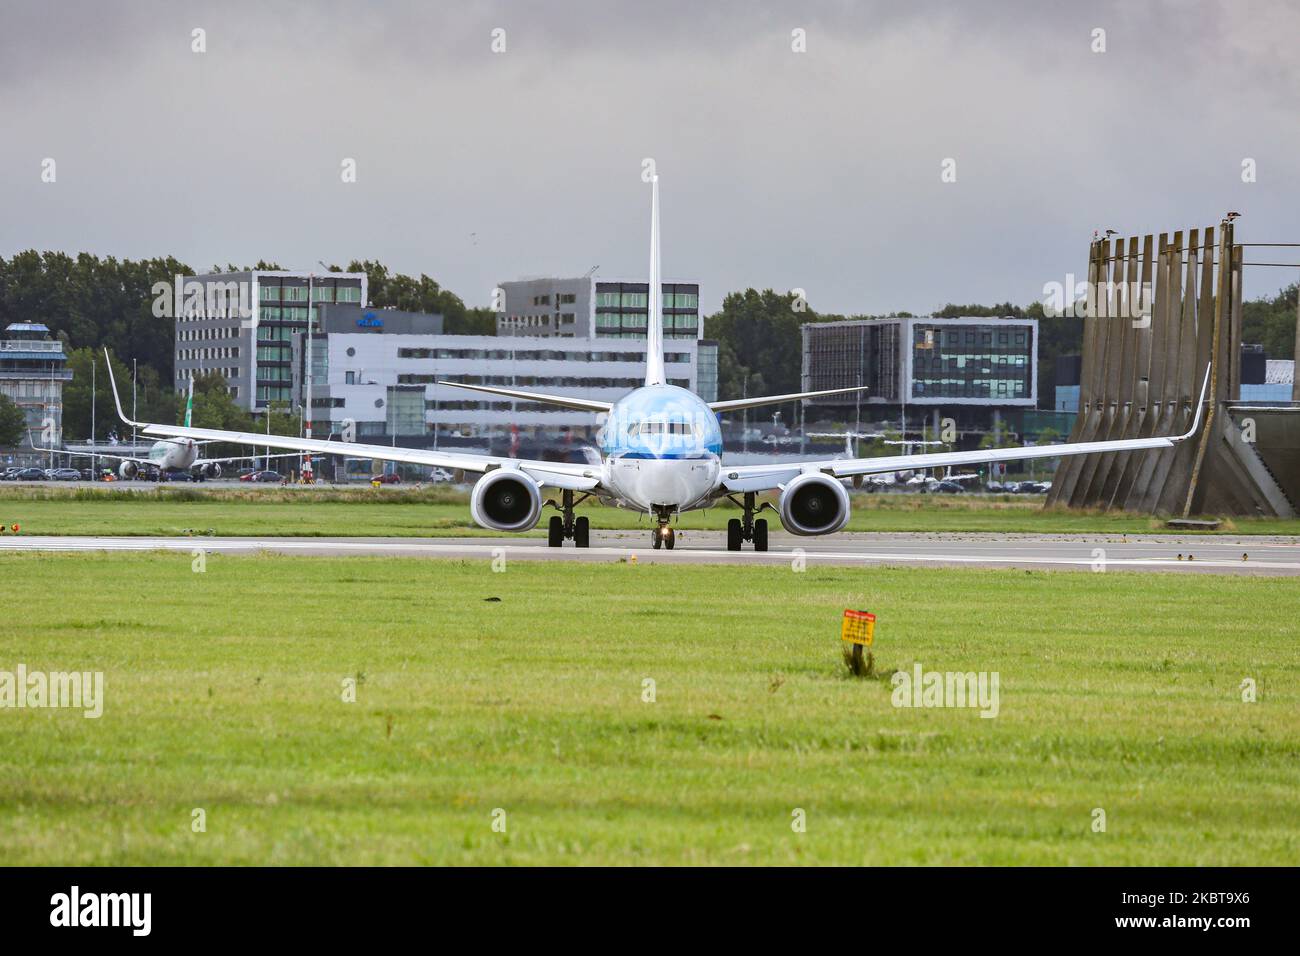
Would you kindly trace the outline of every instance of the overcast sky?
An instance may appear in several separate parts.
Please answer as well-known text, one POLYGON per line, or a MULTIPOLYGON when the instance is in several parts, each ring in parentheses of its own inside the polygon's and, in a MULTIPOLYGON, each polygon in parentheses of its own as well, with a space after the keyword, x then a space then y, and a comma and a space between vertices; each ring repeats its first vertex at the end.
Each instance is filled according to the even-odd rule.
MULTIPOLYGON (((1143 232, 1216 224, 1228 209, 1242 212, 1238 241, 1300 241, 1300 4, 1283 2, 952 3, 600 2, 82 2, 5 0, 0 9, 0 255, 34 247, 133 258, 172 254, 196 268, 269 259, 292 269, 372 257, 401 272, 429 274, 473 305, 486 305, 495 282, 535 274, 643 277, 647 270, 649 187, 640 181, 642 158, 654 158, 661 179, 664 276, 700 280, 704 309, 713 311, 727 292, 747 287, 804 288, 814 309, 844 313, 927 312, 945 303, 1041 300, 1043 284, 1083 270, 1093 228, 1143 232), (191 52, 193 29, 206 30, 206 53, 191 52), (356 160, 356 183, 341 181, 344 159, 356 160), (956 183, 940 181, 946 158, 956 160, 956 183), (1244 159, 1255 159, 1257 182, 1242 182, 1244 159), (56 182, 41 182, 45 158, 55 159, 56 182), (793 30, 805 30, 806 53, 793 52, 793 30), (1093 52, 1095 28, 1105 30, 1105 53, 1093 52), (491 51, 496 28, 504 30, 505 52, 491 51)), ((1248 269, 1246 296, 1273 292, 1295 274, 1248 269)))

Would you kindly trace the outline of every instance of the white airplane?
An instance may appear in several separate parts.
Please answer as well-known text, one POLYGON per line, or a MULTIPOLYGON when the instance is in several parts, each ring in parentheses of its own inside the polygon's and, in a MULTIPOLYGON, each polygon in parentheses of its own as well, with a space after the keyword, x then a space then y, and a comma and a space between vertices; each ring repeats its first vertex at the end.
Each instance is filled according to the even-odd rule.
POLYGON ((155 424, 129 421, 112 382, 119 417, 149 435, 190 442, 219 441, 416 464, 479 474, 471 493, 470 512, 477 525, 499 532, 527 532, 536 526, 547 504, 561 512, 549 520, 549 545, 556 548, 569 538, 580 548, 589 546, 589 517, 575 515, 575 506, 592 495, 605 504, 643 512, 653 518, 652 547, 674 548, 674 516, 728 499, 742 508, 742 517, 728 520, 727 550, 738 551, 746 540, 758 551, 768 550, 768 521, 756 516, 763 510, 775 510, 787 532, 807 536, 839 532, 850 520, 850 499, 842 480, 909 470, 1094 453, 1169 448, 1191 437, 1200 427, 1204 388, 1189 432, 1179 436, 869 458, 828 459, 789 463, 729 466, 722 461, 722 436, 717 413, 864 389, 855 387, 736 400, 708 402, 686 389, 667 384, 664 367, 659 242, 659 193, 657 176, 652 180, 647 357, 644 384, 613 403, 517 389, 452 382, 438 384, 511 398, 588 411, 603 417, 598 437, 600 463, 567 463, 155 424), (777 506, 755 503, 758 492, 779 491, 777 506), (560 503, 542 497, 548 488, 562 492, 560 503))
MULTIPOLYGON (((152 445, 146 457, 142 458, 102 452, 76 452, 79 457, 107 458, 120 461, 117 474, 126 481, 135 478, 143 467, 152 466, 163 472, 171 470, 185 470, 197 473, 206 478, 219 478, 222 473, 221 465, 229 462, 249 460, 249 455, 220 458, 206 458, 200 456, 200 445, 207 442, 184 437, 162 439, 152 445)), ((185 428, 190 429, 192 418, 194 380, 190 379, 185 414, 185 428)), ((268 457, 297 457, 291 454, 268 457)), ((118 398, 114 380, 114 398, 118 398)), ((110 380, 112 375, 110 363, 110 380)))

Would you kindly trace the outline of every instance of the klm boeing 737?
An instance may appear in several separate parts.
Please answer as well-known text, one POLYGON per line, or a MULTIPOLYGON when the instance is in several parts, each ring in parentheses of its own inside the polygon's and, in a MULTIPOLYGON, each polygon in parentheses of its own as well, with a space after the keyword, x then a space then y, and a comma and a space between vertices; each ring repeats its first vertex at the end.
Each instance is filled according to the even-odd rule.
POLYGON ((844 458, 787 463, 729 466, 723 462, 719 413, 865 389, 846 388, 708 403, 688 390, 667 383, 664 366, 659 238, 658 176, 652 178, 647 351, 645 383, 614 403, 516 389, 452 382, 437 384, 590 412, 604 417, 598 433, 600 464, 576 464, 198 428, 133 422, 125 416, 113 381, 118 413, 124 422, 168 441, 218 441, 280 448, 315 454, 335 454, 458 470, 479 475, 471 493, 470 512, 477 525, 500 532, 526 532, 536 527, 547 504, 559 511, 549 522, 549 545, 557 548, 568 538, 578 547, 589 547, 589 517, 574 514, 576 506, 590 496, 607 505, 640 511, 653 518, 652 547, 674 548, 674 516, 728 499, 740 507, 742 516, 728 521, 727 548, 737 552, 747 540, 760 552, 768 549, 768 527, 761 511, 774 510, 785 530, 804 537, 841 531, 851 518, 846 479, 858 484, 866 476, 925 469, 1095 453, 1169 448, 1191 437, 1199 429, 1206 388, 1196 406, 1181 410, 1189 430, 1178 436, 868 458, 844 458), (756 503, 758 493, 778 491, 777 505, 756 503), (559 502, 543 498, 549 488, 560 492, 559 502))

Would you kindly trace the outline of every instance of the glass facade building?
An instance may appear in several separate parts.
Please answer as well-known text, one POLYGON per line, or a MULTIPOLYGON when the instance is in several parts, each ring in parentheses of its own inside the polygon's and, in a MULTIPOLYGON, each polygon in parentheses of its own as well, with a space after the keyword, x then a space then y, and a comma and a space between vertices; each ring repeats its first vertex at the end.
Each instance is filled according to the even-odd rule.
POLYGON ((1029 398, 1033 392, 1032 373, 1035 329, 1027 324, 968 324, 956 326, 944 323, 912 322, 911 327, 911 369, 909 401, 943 399, 985 399, 1002 402, 1029 398))
POLYGON ((1035 406, 1037 402, 1037 323, 1036 319, 965 317, 953 318, 925 317, 851 320, 803 325, 803 386, 807 391, 863 386, 869 390, 862 397, 833 396, 812 400, 813 405, 834 407, 857 403, 889 406, 916 405, 1035 406))

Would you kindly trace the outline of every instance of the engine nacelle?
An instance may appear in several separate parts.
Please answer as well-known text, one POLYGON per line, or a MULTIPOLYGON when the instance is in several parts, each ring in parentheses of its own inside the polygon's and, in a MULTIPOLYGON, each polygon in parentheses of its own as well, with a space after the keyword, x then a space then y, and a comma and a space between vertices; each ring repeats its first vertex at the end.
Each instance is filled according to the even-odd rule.
POLYGON ((510 469, 496 469, 486 474, 476 482, 471 495, 470 510, 473 518, 480 526, 491 530, 509 532, 525 532, 536 526, 541 515, 542 501, 538 484, 521 471, 510 469))
POLYGON ((119 476, 124 480, 133 480, 139 473, 139 469, 136 463, 129 461, 123 461, 120 465, 118 471, 119 476))
POLYGON ((219 463, 210 463, 202 466, 201 471, 202 477, 209 479, 219 479, 223 471, 219 463))
POLYGON ((791 533, 804 536, 822 535, 839 531, 848 523, 850 516, 850 502, 847 491, 840 481, 822 474, 801 474, 786 484, 780 495, 778 507, 783 527, 791 533))

